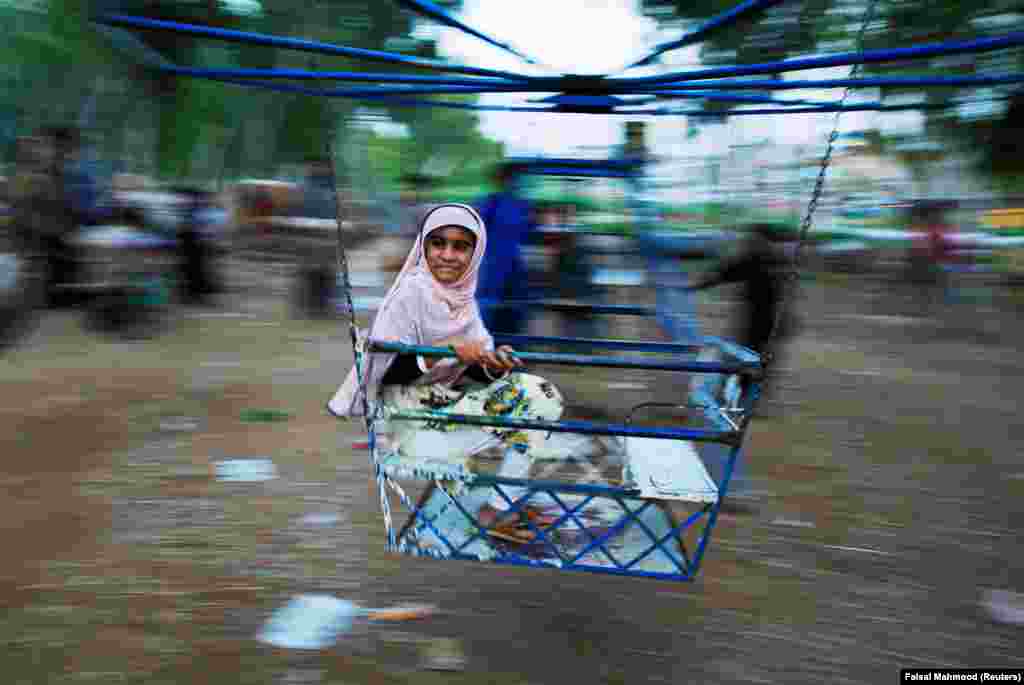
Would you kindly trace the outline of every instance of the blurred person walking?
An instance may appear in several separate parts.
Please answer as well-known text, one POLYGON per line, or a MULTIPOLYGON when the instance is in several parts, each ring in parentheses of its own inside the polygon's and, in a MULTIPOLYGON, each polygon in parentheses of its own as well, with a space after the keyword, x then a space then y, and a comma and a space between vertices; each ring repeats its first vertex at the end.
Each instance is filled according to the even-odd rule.
POLYGON ((42 134, 30 143, 30 169, 14 212, 14 220, 26 242, 38 249, 46 264, 45 289, 47 303, 51 306, 65 306, 76 303, 77 299, 70 288, 80 281, 81 258, 72 238, 80 226, 92 224, 97 205, 97 192, 92 177, 77 163, 80 144, 79 132, 74 127, 52 127, 43 130, 42 134))
POLYGON ((482 264, 477 295, 486 327, 493 332, 512 334, 524 332, 528 324, 527 312, 521 307, 507 307, 495 306, 510 300, 524 300, 530 297, 527 281, 528 272, 522 254, 522 247, 536 227, 535 218, 529 202, 521 197, 517 186, 518 170, 515 165, 506 162, 499 165, 493 175, 498 189, 482 201, 477 208, 489 230, 489 245, 482 264))
POLYGON ((913 203, 909 215, 909 229, 918 235, 911 250, 911 278, 921 302, 923 313, 934 315, 938 306, 955 302, 955 285, 952 278, 960 261, 952 237, 955 228, 946 220, 946 211, 952 207, 951 203, 932 200, 923 200, 913 203))
POLYGON ((641 249, 648 259, 648 271, 652 278, 656 297, 655 309, 657 321, 665 337, 672 342, 683 343, 697 340, 699 333, 692 290, 689 279, 682 262, 693 250, 690 238, 683 236, 673 236, 645 230, 638 233, 637 238, 641 249))
MULTIPOLYGON (((296 247, 299 261, 296 288, 298 309, 306 315, 316 318, 329 317, 336 284, 336 266, 332 251, 323 249, 314 239, 301 239, 296 247)), ((338 200, 335 176, 330 159, 315 155, 307 160, 305 177, 301 186, 301 201, 292 213, 304 219, 320 219, 338 221, 338 200)))
POLYGON ((178 191, 185 201, 182 225, 178 235, 180 283, 182 297, 185 302, 199 305, 208 304, 211 296, 219 292, 219 283, 214 271, 214 246, 210 229, 212 204, 210 194, 204 191, 192 188, 183 188, 178 191))
POLYGON ((739 324, 735 339, 737 343, 752 350, 762 356, 766 371, 775 364, 780 342, 793 333, 794 320, 790 314, 783 321, 779 321, 785 290, 785 278, 791 263, 787 248, 787 234, 782 229, 763 222, 749 226, 748 235, 739 255, 724 261, 711 273, 687 288, 691 292, 729 283, 742 283, 743 307, 739 317, 739 324))
MULTIPOLYGON (((558 298, 574 302, 583 303, 600 301, 601 297, 593 283, 593 270, 583 244, 583 236, 576 223, 576 207, 571 202, 558 206, 557 213, 559 223, 553 239, 556 251, 554 290, 558 298)), ((561 319, 562 336, 574 338, 598 338, 598 319, 593 313, 581 311, 562 314, 561 319)))
POLYGON ((657 230, 663 219, 652 197, 651 179, 647 175, 648 164, 654 160, 646 146, 646 126, 644 122, 627 122, 625 130, 626 140, 622 150, 622 160, 631 163, 631 172, 626 179, 629 190, 627 201, 636 230, 637 242, 647 261, 649 278, 654 288, 656 298, 655 307, 656 319, 663 335, 671 342, 684 343, 695 341, 699 335, 693 295, 689 291, 689 279, 683 268, 682 259, 692 254, 693 238, 657 230))
MULTIPOLYGON (((761 355, 765 373, 761 384, 762 398, 766 392, 771 370, 777 364, 781 341, 793 333, 793 316, 782 307, 785 294, 785 279, 793 260, 787 249, 787 234, 770 224, 759 223, 749 227, 747 237, 739 254, 723 261, 714 271, 694 283, 688 290, 694 291, 731 283, 741 283, 743 306, 738 318, 738 329, 734 337, 735 342, 761 355), (780 321, 780 314, 784 311, 786 320, 780 321)), ((722 512, 734 514, 754 513, 755 508, 744 502, 751 499, 753 488, 748 474, 747 461, 744 457, 736 463, 729 489, 731 498, 723 504, 722 512)), ((730 383, 717 374, 708 374, 700 382, 704 390, 725 405, 732 405, 737 398, 730 383)), ((723 470, 727 458, 727 449, 717 444, 708 451, 712 470, 723 470)), ((745 391, 750 379, 744 376, 739 382, 738 390, 745 391)))
POLYGON ((418 233, 423 219, 435 204, 430 201, 430 191, 436 184, 434 177, 421 173, 414 173, 403 176, 402 181, 405 187, 402 192, 400 201, 401 211, 401 220, 397 228, 399 235, 414 238, 418 233))

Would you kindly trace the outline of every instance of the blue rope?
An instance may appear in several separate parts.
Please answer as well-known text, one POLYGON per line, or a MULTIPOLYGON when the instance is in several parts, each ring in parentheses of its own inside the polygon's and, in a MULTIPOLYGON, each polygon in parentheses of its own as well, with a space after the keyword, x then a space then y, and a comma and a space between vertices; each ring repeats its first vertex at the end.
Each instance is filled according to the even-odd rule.
POLYGON ((208 27, 198 25, 117 14, 101 16, 97 21, 103 24, 154 30, 162 30, 188 34, 232 42, 277 47, 330 55, 370 60, 443 71, 518 80, 527 77, 509 72, 457 65, 389 52, 342 46, 302 39, 280 37, 257 33, 208 27))
POLYGON ((648 55, 642 59, 628 66, 627 69, 648 65, 653 63, 661 54, 706 40, 710 35, 721 29, 734 24, 743 18, 749 15, 781 3, 784 0, 748 0, 707 20, 695 29, 676 40, 660 44, 648 55))
POLYGON ((702 79, 788 72, 819 68, 900 61, 956 54, 987 52, 1024 45, 1024 32, 1015 32, 1003 36, 961 41, 953 41, 926 44, 912 47, 856 52, 847 52, 825 57, 810 57, 747 65, 711 68, 653 76, 617 80, 634 84, 659 84, 702 79))
POLYGON ((512 54, 531 64, 539 64, 537 61, 527 56, 505 43, 492 38, 454 18, 439 6, 427 0, 397 0, 398 4, 417 12, 422 15, 458 29, 512 54))

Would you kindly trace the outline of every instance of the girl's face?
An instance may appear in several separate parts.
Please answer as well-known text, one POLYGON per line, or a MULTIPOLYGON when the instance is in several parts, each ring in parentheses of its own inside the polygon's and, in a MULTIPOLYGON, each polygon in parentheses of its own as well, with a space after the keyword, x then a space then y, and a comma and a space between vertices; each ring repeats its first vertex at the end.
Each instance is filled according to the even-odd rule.
POLYGON ((456 283, 468 269, 474 253, 476 242, 476 236, 467 229, 456 226, 444 226, 433 231, 426 237, 425 256, 427 264, 437 281, 444 285, 450 285, 456 283))

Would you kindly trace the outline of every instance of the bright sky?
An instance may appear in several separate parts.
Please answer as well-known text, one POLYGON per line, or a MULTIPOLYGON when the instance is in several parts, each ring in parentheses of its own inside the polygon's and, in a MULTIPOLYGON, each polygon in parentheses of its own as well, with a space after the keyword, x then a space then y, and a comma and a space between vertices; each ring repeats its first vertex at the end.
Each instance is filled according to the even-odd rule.
MULTIPOLYGON (((436 28, 440 52, 461 63, 524 73, 613 73, 646 54, 658 43, 677 37, 681 29, 659 31, 654 21, 641 15, 635 0, 518 0, 512 3, 489 0, 466 0, 458 17, 465 23, 551 66, 556 72, 530 71, 531 67, 514 56, 453 28, 436 28)), ((686 121, 683 117, 649 117, 649 143, 656 154, 694 156, 727 152, 730 143, 746 143, 766 139, 789 144, 823 144, 833 123, 832 114, 757 117, 732 117, 725 126, 707 126, 696 140, 685 141, 686 121)), ((605 146, 621 143, 625 116, 482 112, 481 129, 486 135, 505 142, 511 154, 567 154, 588 146, 605 146)), ((873 127, 883 115, 886 127, 915 130, 919 120, 917 113, 899 114, 846 113, 842 117, 843 131, 873 127)), ((699 45, 662 55, 662 64, 652 68, 630 70, 628 77, 699 67, 699 45)), ((798 73, 793 78, 835 78, 847 76, 849 67, 798 73)), ((792 91, 792 97, 838 100, 841 92, 792 91)), ((521 102, 526 98, 518 95, 483 95, 481 103, 496 104, 521 102)), ((877 94, 860 91, 853 99, 873 99, 877 94)))

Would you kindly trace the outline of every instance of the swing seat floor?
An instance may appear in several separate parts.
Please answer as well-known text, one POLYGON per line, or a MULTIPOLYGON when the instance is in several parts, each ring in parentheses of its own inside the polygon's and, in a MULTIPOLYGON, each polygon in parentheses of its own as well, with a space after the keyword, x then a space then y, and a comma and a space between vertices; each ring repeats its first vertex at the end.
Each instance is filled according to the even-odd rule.
MULTIPOLYGON (((567 434, 551 435, 542 454, 532 455, 528 479, 504 478, 496 473, 502 454, 496 446, 484 446, 467 459, 442 459, 427 456, 414 447, 403 452, 378 452, 382 468, 389 477, 405 479, 412 477, 429 482, 396 539, 399 550, 409 554, 520 565, 690 581, 695 576, 710 527, 709 522, 720 501, 718 487, 707 471, 696 446, 686 441, 639 438, 615 438, 567 434), (507 511, 495 525, 483 526, 479 519, 480 509, 489 503, 507 511)), ((430 435, 418 448, 440 447, 437 436, 452 437, 460 434, 456 432, 430 435)))

